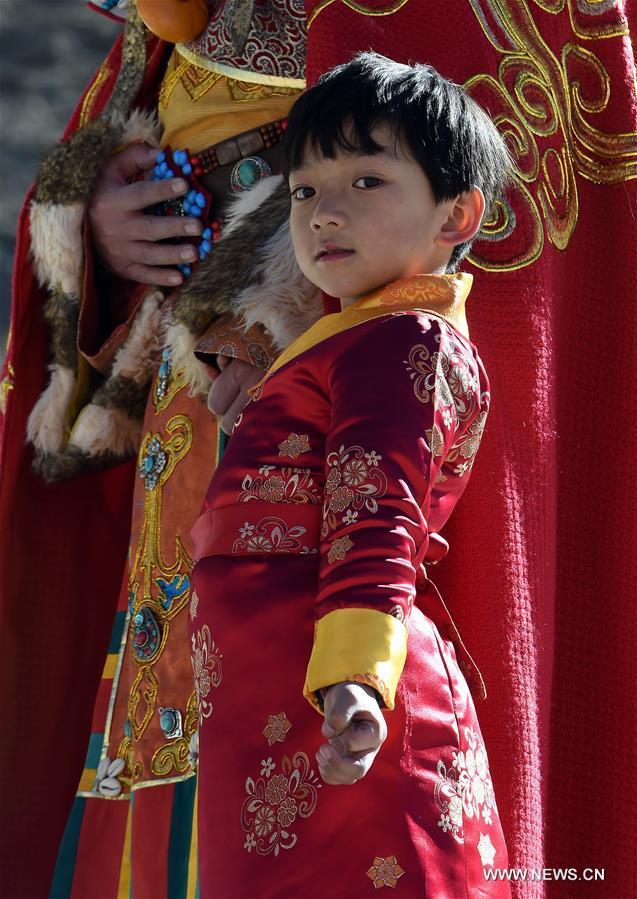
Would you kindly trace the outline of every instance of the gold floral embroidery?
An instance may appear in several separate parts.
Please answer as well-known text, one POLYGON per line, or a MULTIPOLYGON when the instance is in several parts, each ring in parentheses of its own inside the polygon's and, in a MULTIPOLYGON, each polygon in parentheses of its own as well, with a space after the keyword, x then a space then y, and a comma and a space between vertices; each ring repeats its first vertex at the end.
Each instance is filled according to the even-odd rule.
POLYGON ((398 880, 405 872, 398 864, 395 856, 390 856, 385 858, 375 856, 372 867, 365 873, 373 882, 376 890, 385 886, 396 887, 398 880))
MULTIPOLYGON (((433 402, 435 410, 442 409, 444 426, 451 428, 459 418, 464 421, 472 414, 476 407, 476 394, 478 390, 478 378, 470 371, 466 358, 466 351, 454 342, 445 340, 445 350, 437 350, 431 353, 425 344, 417 344, 412 347, 408 358, 404 362, 413 384, 414 395, 419 402, 426 404, 433 402)), ((440 346, 442 334, 436 334, 434 339, 440 346)))
POLYGON ((294 468, 290 467, 278 468, 272 465, 262 465, 258 471, 259 477, 254 478, 246 474, 242 483, 242 491, 237 498, 237 502, 248 502, 255 499, 276 503, 301 503, 318 504, 320 500, 320 492, 312 477, 312 471, 308 468, 294 468))
POLYGON ((371 687, 378 692, 386 705, 390 705, 392 701, 392 696, 385 681, 377 675, 367 671, 365 674, 355 674, 348 679, 371 687))
POLYGON ((461 478, 472 468, 479 448, 486 423, 488 412, 488 396, 484 396, 482 401, 487 404, 487 409, 479 414, 469 427, 467 433, 457 442, 451 448, 445 459, 445 465, 453 466, 453 473, 461 478), (458 461, 461 457, 465 461, 458 461))
POLYGON ((243 551, 258 553, 298 553, 302 554, 317 553, 319 548, 306 546, 299 540, 308 530, 302 525, 289 526, 282 518, 268 516, 255 523, 247 521, 239 529, 239 538, 233 542, 232 554, 239 554, 243 551))
POLYGON ((444 447, 444 438, 440 427, 435 423, 432 428, 425 431, 425 436, 428 443, 430 452, 432 457, 435 458, 443 455, 444 447))
POLYGON ((262 761, 261 776, 255 780, 249 776, 246 780, 245 787, 247 795, 241 810, 241 825, 246 837, 244 848, 250 853, 254 848, 260 856, 272 853, 277 857, 281 849, 291 849, 297 842, 298 836, 290 830, 297 818, 308 818, 315 812, 320 784, 306 754, 298 751, 291 759, 285 755, 281 763, 281 774, 274 774, 276 766, 271 757, 262 761))
POLYGON ((302 453, 310 451, 309 439, 307 434, 297 435, 299 434, 292 433, 278 446, 279 452, 279 456, 287 456, 296 459, 302 453))
POLYGON ((191 656, 199 713, 199 723, 202 724, 204 718, 209 718, 213 710, 212 704, 206 698, 209 694, 212 687, 219 687, 222 680, 222 655, 212 639, 208 625, 204 625, 198 633, 191 636, 192 652, 191 656))
POLYGON ((267 725, 262 732, 266 738, 270 746, 277 742, 282 742, 286 739, 287 732, 291 729, 292 725, 285 714, 285 712, 282 712, 277 715, 269 716, 267 725))
POLYGON ((354 544, 352 540, 347 535, 334 540, 331 545, 327 555, 329 564, 333 564, 334 562, 343 560, 354 544))
POLYGON ((346 448, 342 445, 339 449, 328 454, 327 460, 328 474, 326 479, 323 512, 322 536, 326 537, 330 530, 335 530, 338 526, 337 514, 345 512, 340 521, 346 525, 355 523, 358 517, 358 512, 364 508, 373 515, 379 510, 377 500, 385 495, 387 487, 387 477, 379 467, 382 456, 374 451, 366 452, 360 445, 346 448))
POLYGON ((441 813, 438 825, 444 833, 448 832, 457 843, 464 843, 464 817, 480 819, 487 825, 492 824, 492 812, 497 811, 494 792, 485 747, 478 735, 471 727, 464 727, 464 734, 469 747, 464 751, 454 751, 452 765, 448 770, 443 760, 438 761, 438 778, 434 791, 435 800, 441 813))

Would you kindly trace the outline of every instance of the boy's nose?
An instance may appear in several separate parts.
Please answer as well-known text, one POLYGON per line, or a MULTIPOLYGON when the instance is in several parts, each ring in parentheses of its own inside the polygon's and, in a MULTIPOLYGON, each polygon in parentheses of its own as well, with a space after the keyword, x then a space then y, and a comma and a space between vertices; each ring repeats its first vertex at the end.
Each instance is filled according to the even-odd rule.
POLYGON ((314 231, 318 231, 326 227, 332 227, 341 228, 345 223, 345 214, 341 206, 337 203, 326 198, 319 201, 313 211, 311 222, 311 226, 314 231))

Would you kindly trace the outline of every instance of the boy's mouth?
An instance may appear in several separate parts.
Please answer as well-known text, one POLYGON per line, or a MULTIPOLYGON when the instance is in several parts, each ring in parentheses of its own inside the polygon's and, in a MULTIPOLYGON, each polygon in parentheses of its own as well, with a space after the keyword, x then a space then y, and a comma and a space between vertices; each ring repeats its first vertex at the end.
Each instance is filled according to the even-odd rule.
POLYGON ((317 262, 328 262, 346 258, 353 255, 354 251, 332 243, 324 243, 320 248, 315 258, 317 262))

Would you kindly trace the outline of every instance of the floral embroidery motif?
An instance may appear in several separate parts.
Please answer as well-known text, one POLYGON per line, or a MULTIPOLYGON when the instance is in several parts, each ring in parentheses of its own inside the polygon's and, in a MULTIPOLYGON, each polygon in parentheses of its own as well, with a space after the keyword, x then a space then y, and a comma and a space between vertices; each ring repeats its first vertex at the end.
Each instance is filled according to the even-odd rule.
POLYGON ((270 755, 267 759, 261 761, 261 765, 262 765, 260 773, 263 776, 269 777, 272 771, 276 766, 270 755))
POLYGON ((239 530, 239 538, 234 541, 232 548, 232 554, 249 553, 292 553, 309 554, 318 552, 318 547, 310 547, 301 543, 300 539, 308 530, 300 525, 288 526, 286 522, 277 517, 271 516, 262 519, 254 524, 247 521, 239 530))
POLYGON ((435 800, 441 812, 441 817, 437 824, 445 833, 449 832, 458 843, 464 843, 464 817, 481 819, 486 824, 492 824, 492 811, 496 809, 495 797, 485 747, 475 731, 468 727, 463 730, 468 744, 466 751, 453 752, 453 761, 451 769, 447 769, 442 759, 438 763, 438 780, 435 787, 435 800))
POLYGON ((405 872, 398 864, 395 856, 390 856, 386 858, 375 857, 372 865, 366 873, 373 882, 375 889, 378 889, 387 886, 395 888, 398 880, 405 872))
POLYGON ((264 465, 259 468, 258 474, 262 477, 253 478, 246 474, 242 483, 242 491, 238 497, 237 502, 248 502, 255 499, 277 503, 307 503, 318 504, 320 500, 320 492, 312 477, 310 469, 295 468, 289 467, 281 468, 271 465, 264 465))
POLYGON ((332 543, 328 552, 327 556, 329 564, 333 564, 336 560, 340 561, 344 559, 346 555, 353 546, 353 541, 347 536, 346 536, 335 539, 332 543))
POLYGON ((341 446, 338 451, 331 452, 327 457, 328 472, 325 487, 323 514, 322 537, 327 536, 329 530, 335 530, 338 525, 336 514, 345 513, 341 520, 345 525, 356 522, 358 512, 364 508, 374 515, 378 510, 377 499, 385 495, 387 487, 387 477, 379 467, 382 456, 374 451, 366 452, 360 445, 347 448, 341 446))
POLYGON ((435 458, 443 455, 444 449, 444 438, 440 427, 435 423, 432 428, 425 431, 425 435, 432 458, 435 458))
POLYGON ((285 755, 281 764, 282 773, 274 774, 276 764, 269 758, 262 762, 261 775, 256 781, 250 777, 246 778, 245 788, 247 795, 241 810, 241 824, 246 837, 244 847, 249 853, 254 849, 262 856, 273 852, 277 857, 281 849, 291 849, 297 842, 298 836, 290 830, 297 818, 309 818, 315 810, 320 786, 316 774, 310 767, 308 756, 302 752, 297 752, 291 759, 285 755))
POLYGON ((268 717, 268 723, 262 733, 266 738, 270 746, 277 742, 284 742, 287 732, 291 729, 292 725, 283 711, 277 715, 268 717))
POLYGON ((485 410, 480 412, 461 439, 453 445, 445 459, 445 463, 449 465, 456 463, 453 467, 453 473, 461 478, 472 469, 479 448, 486 423, 488 412, 489 397, 486 393, 483 397, 483 402, 486 406, 485 410))
POLYGON ((482 865, 489 865, 493 866, 494 859, 497 851, 493 845, 489 835, 487 834, 480 833, 480 839, 477 845, 477 849, 480 856, 482 865))
MULTIPOLYGON (((475 409, 478 384, 476 376, 469 370, 466 354, 460 346, 449 340, 447 351, 437 350, 432 353, 425 344, 417 344, 411 349, 408 360, 403 361, 413 383, 414 395, 419 402, 426 404, 433 402, 435 410, 446 408, 446 416, 443 411, 443 421, 447 427, 452 427, 458 419, 466 420, 475 409)), ((440 345, 442 335, 438 333, 433 339, 440 345)))
POLYGON ((222 655, 212 639, 208 625, 204 625, 201 630, 191 636, 192 650, 191 656, 199 714, 199 724, 203 724, 203 719, 211 716, 213 709, 212 704, 206 699, 212 687, 219 687, 222 679, 222 655))
POLYGON ((295 459, 301 454, 311 450, 308 435, 306 434, 299 435, 291 432, 287 439, 278 445, 279 452, 279 456, 286 456, 295 459))
POLYGON ((195 590, 192 591, 190 605, 189 610, 190 616, 193 621, 197 617, 197 613, 199 601, 199 598, 195 590))

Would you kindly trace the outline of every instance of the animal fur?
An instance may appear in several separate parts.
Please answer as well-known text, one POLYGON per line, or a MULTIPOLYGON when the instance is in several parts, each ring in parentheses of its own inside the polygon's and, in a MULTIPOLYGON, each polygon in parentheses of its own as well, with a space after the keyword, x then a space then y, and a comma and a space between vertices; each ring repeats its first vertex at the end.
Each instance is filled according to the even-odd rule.
POLYGON ((27 425, 27 437, 40 453, 58 453, 64 445, 68 409, 74 393, 76 380, 74 371, 54 363, 48 368, 51 374, 49 384, 36 403, 29 417, 27 425))
POLYGON ((65 205, 58 203, 45 203, 33 201, 31 205, 30 216, 31 249, 37 278, 42 286, 48 286, 69 295, 78 296, 80 291, 80 276, 83 257, 82 240, 82 224, 85 208, 83 203, 78 202, 65 205))

